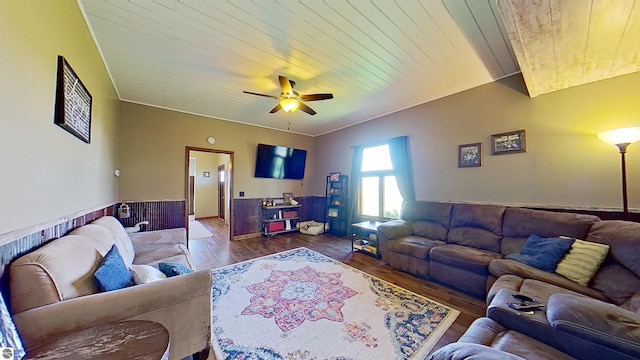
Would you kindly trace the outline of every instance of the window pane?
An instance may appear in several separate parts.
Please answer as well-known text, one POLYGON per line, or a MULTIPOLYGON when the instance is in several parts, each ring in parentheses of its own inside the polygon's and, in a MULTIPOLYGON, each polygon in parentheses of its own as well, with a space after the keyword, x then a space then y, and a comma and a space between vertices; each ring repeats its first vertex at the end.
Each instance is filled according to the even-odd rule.
POLYGON ((384 210, 383 217, 388 218, 396 219, 400 219, 400 214, 403 200, 399 191, 396 180, 395 176, 384 176, 384 210))
POLYGON ((385 145, 378 146, 365 148, 363 152, 363 158, 361 171, 369 171, 388 170, 392 170, 392 166, 390 157, 389 146, 385 144, 385 145))
POLYGON ((379 177, 363 177, 361 180, 361 190, 360 211, 361 215, 379 217, 379 177))

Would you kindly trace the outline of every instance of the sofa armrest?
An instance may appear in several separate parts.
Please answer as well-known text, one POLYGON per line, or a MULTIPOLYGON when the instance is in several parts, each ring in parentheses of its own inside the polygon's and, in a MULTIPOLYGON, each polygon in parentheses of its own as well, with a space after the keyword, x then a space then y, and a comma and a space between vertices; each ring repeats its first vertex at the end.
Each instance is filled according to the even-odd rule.
POLYGON ((152 245, 173 245, 178 244, 187 245, 187 234, 185 228, 174 228, 176 229, 154 230, 156 231, 141 232, 129 234, 129 236, 136 252, 138 252, 138 249, 144 247, 148 247, 152 245))
MULTIPOLYGON (((145 284, 137 285, 118 290, 79 297, 32 309, 12 315, 27 349, 46 343, 51 337, 70 332, 82 330, 97 325, 112 322, 135 319, 145 319, 144 314, 153 314, 149 319, 159 322, 168 329, 173 341, 172 325, 177 322, 173 319, 162 320, 162 314, 167 308, 193 305, 192 300, 203 297, 207 299, 206 308, 201 311, 208 312, 209 316, 205 319, 210 323, 210 303, 212 280, 210 269, 194 273, 168 278, 163 280, 145 284)), ((182 313, 186 315, 189 311, 197 309, 182 309, 182 313)))
POLYGON ((413 230, 410 224, 404 220, 393 220, 380 224, 377 229, 379 234, 381 234, 389 240, 394 240, 402 237, 407 236, 412 234, 413 230))
POLYGON ((377 229, 377 236, 378 246, 382 259, 385 263, 389 264, 389 257, 388 242, 412 234, 413 230, 410 224, 404 220, 392 220, 379 225, 377 229))
POLYGON ((582 339, 622 353, 631 355, 635 358, 640 358, 640 315, 629 311, 612 304, 593 299, 565 294, 554 294, 549 299, 547 306, 547 318, 550 324, 556 329, 582 339))

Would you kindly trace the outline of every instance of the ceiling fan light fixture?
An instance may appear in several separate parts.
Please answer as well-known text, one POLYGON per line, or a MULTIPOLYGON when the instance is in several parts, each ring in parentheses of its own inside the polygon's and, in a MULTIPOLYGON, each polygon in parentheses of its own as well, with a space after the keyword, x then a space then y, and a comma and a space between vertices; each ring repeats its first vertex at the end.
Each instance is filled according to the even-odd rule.
POLYGON ((287 112, 293 112, 297 110, 300 104, 298 100, 294 98, 284 98, 280 100, 280 104, 283 110, 287 112))

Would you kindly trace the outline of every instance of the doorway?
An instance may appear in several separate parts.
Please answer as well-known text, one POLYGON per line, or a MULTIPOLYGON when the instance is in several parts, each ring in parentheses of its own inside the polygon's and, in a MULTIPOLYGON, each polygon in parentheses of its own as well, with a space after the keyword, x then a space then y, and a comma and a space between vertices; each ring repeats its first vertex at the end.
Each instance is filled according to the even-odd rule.
MULTIPOLYGON (((231 201, 233 192, 233 152, 220 150, 191 147, 186 147, 185 160, 185 209, 187 229, 191 235, 193 230, 203 224, 213 235, 206 238, 233 240, 233 202, 231 201), (191 223, 194 229, 191 229, 190 220, 196 220, 200 219, 199 224, 191 223)), ((194 239, 190 236, 190 240, 194 239)))
POLYGON ((226 196, 225 176, 226 174, 225 169, 225 165, 219 165, 218 168, 218 215, 220 219, 225 220, 226 196))

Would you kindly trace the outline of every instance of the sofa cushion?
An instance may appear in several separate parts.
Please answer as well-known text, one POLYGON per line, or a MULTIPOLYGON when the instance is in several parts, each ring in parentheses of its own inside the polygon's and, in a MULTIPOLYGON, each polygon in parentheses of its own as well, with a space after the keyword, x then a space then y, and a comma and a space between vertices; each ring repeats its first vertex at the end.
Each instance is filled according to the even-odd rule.
POLYGON ((450 223, 451 219, 452 204, 426 201, 406 201, 402 207, 402 219, 409 222, 421 220, 439 224, 448 227, 450 223))
MULTIPOLYGON (((92 223, 86 225, 79 227, 73 230, 70 234, 77 235, 81 235, 89 237, 94 241, 100 243, 104 248, 109 249, 115 244, 117 244, 120 250, 121 241, 113 231, 106 227, 92 223)), ((121 255, 124 261, 127 266, 131 264, 134 254, 126 254, 126 257, 121 251, 121 255)))
POLYGON ((496 253, 464 246, 447 244, 448 245, 437 246, 432 248, 429 256, 431 261, 434 261, 476 273, 483 274, 488 274, 488 266, 491 261, 498 258, 502 258, 500 254, 496 253))
POLYGON ((502 235, 502 218, 506 207, 491 205, 463 204, 455 204, 453 208, 453 212, 450 229, 447 236, 447 243, 461 245, 494 252, 500 252, 502 235))
POLYGON ((627 221, 613 220, 606 220, 594 224, 587 237, 580 237, 585 240, 610 245, 609 256, 613 259, 626 267, 640 277, 640 223, 627 221))
POLYGON ((102 291, 113 291, 133 285, 133 280, 132 275, 124 262, 116 245, 114 244, 104 257, 93 275, 98 287, 102 291))
POLYGON ((136 255, 133 245, 129 236, 122 224, 114 217, 110 216, 105 216, 94 220, 91 224, 103 226, 109 229, 115 234, 116 238, 116 243, 125 262, 125 264, 130 265, 136 255))
MULTIPOLYGON (((588 287, 583 286, 555 273, 547 272, 513 260, 505 259, 495 259, 489 265, 489 272, 497 278, 491 289, 493 290, 497 285, 509 280, 518 279, 519 283, 510 288, 517 292, 525 279, 532 281, 538 281, 535 283, 546 284, 555 289, 561 288, 592 297, 603 300, 608 300, 602 293, 588 287)), ((535 294, 527 294, 535 297, 535 294)))
POLYGON ((152 266, 146 265, 136 265, 134 264, 130 266, 130 271, 133 277, 134 284, 143 284, 160 280, 168 278, 166 275, 158 269, 152 266))
POLYGON ((393 252, 411 256, 411 257, 428 260, 430 250, 435 246, 444 245, 444 241, 433 240, 418 236, 406 236, 399 239, 391 241, 387 244, 388 249, 393 252))
POLYGON ((557 264, 555 272, 563 276, 584 286, 587 286, 591 279, 604 261, 609 250, 608 245, 584 241, 576 238, 570 249, 561 260, 557 264))
POLYGON ((522 248, 526 240, 530 235, 535 234, 544 237, 551 237, 566 236, 574 238, 585 239, 593 224, 599 221, 598 217, 592 215, 588 215, 537 210, 513 207, 510 207, 505 210, 503 224, 503 236, 501 252, 505 255, 517 252, 522 248))
MULTIPOLYGON (((484 317, 476 319, 459 339, 457 343, 472 343, 485 345, 504 352, 517 355, 529 360, 552 359, 556 360, 567 359, 574 359, 552 347, 516 331, 511 330, 488 318, 484 317)), ((456 360, 459 358, 454 358, 450 360, 456 360)), ((469 359, 476 359, 472 357, 469 359)))
POLYGON ((175 276, 188 274, 194 272, 190 268, 184 265, 179 263, 165 262, 160 262, 158 265, 160 271, 166 275, 167 277, 171 277, 175 276))
POLYGON ((514 260, 537 268, 549 272, 553 272, 561 258, 565 255, 574 242, 574 240, 569 238, 543 238, 537 235, 530 235, 522 250, 518 253, 510 254, 504 257, 507 259, 514 260))
POLYGON ((136 258, 134 260, 134 264, 144 264, 158 267, 157 266, 159 262, 175 262, 180 263, 193 269, 195 269, 194 264, 185 245, 172 245, 153 248, 145 248, 146 251, 136 254, 136 258))
POLYGON ((101 244, 94 241, 89 237, 78 235, 68 235, 52 241, 42 247, 24 255, 12 263, 9 273, 10 277, 11 309, 14 314, 33 308, 50 304, 61 301, 100 292, 92 276, 109 248, 103 248, 101 244))
POLYGON ((623 309, 615 305, 592 299, 563 294, 554 294, 549 299, 547 310, 547 319, 554 328, 590 342, 604 346, 624 354, 627 354, 640 359, 640 315, 623 309))
POLYGON ((432 222, 422 220, 418 220, 411 223, 413 231, 413 235, 419 236, 432 239, 445 241, 447 237, 448 229, 444 225, 432 222))
POLYGON ((631 299, 637 293, 640 288, 640 278, 627 268, 618 263, 611 261, 606 261, 600 268, 588 286, 603 294, 612 302, 618 305, 622 305, 631 299))

